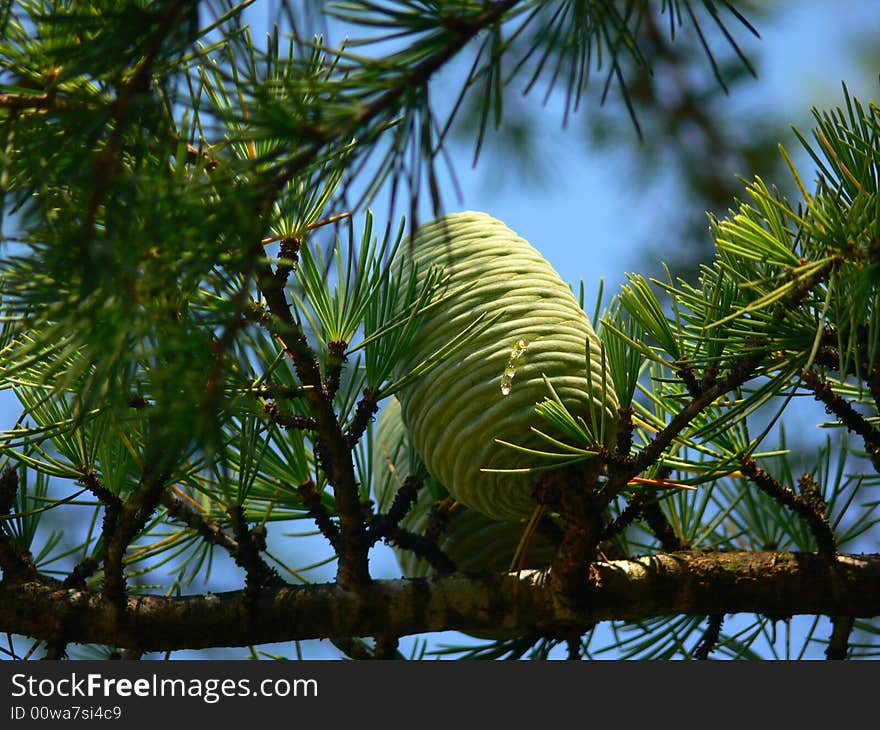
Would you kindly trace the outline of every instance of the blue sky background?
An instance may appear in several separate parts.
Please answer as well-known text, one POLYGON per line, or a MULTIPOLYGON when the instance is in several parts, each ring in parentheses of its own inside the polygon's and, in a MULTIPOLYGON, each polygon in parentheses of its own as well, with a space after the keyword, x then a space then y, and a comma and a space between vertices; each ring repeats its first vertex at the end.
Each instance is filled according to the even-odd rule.
MULTIPOLYGON (((457 143, 450 147, 463 197, 458 201, 450 185, 444 192, 447 209, 482 209, 501 219, 538 248, 567 281, 585 281, 588 302, 592 302, 603 278, 607 297, 624 281, 625 272, 655 270, 656 262, 648 258, 641 246, 650 239, 658 250, 674 250, 678 242, 668 239, 670 228, 663 222, 687 205, 677 178, 660 170, 645 176, 639 164, 640 148, 632 132, 633 144, 599 152, 587 146, 576 117, 563 130, 560 99, 555 95, 539 113, 542 146, 547 151, 547 176, 521 175, 499 155, 487 152, 473 169, 471 146, 457 143)), ((736 87, 737 92, 724 102, 747 130, 749 123, 769 117, 809 130, 811 106, 825 108, 842 103, 841 82, 845 82, 854 96, 864 100, 878 97, 877 72, 869 73, 855 51, 880 37, 880 4, 873 0, 803 0, 799 2, 774 2, 768 15, 757 22, 761 40, 737 34, 758 69, 758 79, 736 87)), ((376 577, 395 577, 399 574, 389 549, 378 546, 371 557, 371 567, 376 577)), ((0 427, 9 428, 20 413, 9 392, 0 392, 0 427)), ((457 68, 436 79, 433 98, 442 98, 444 89, 455 89, 457 68)), ((328 642, 307 642, 308 656, 329 657, 338 655, 328 642)), ((372 204, 379 231, 389 216, 385 196, 381 196, 372 204)), ((269 536, 271 548, 283 555, 290 547, 290 538, 276 533, 269 536)), ((175 656, 243 656, 243 650, 219 650, 203 653, 178 652, 175 656)), ((313 580, 332 579, 332 565, 312 575, 313 580)), ((252 12, 256 36, 261 23, 259 1, 252 12)), ((781 141, 793 153, 799 146, 791 134, 781 141)), ((457 634, 433 635, 432 644, 456 639, 457 634)), ((328 551, 323 544, 314 543, 314 557, 324 557, 328 551)), ((812 179, 812 170, 805 162, 801 169, 804 179, 812 179)), ((603 114, 603 109, 586 108, 580 114, 603 114)), ((526 101, 533 106, 540 104, 540 92, 526 101)), ((299 556, 292 563, 305 564, 310 558, 299 556)), ((290 644, 274 648, 289 655, 290 644)), ((401 641, 404 649, 412 645, 411 638, 401 641)), ((810 654, 821 657, 821 646, 810 654)), ((821 415, 813 415, 811 426, 821 415)))

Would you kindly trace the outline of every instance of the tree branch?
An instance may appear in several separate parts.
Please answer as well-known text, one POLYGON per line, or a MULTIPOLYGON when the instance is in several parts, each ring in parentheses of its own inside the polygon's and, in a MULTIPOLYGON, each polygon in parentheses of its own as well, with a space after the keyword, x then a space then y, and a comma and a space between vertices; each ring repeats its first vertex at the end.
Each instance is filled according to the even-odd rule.
POLYGON ((16 543, 12 536, 4 529, 3 518, 7 517, 13 509, 19 486, 18 472, 14 468, 7 466, 0 475, 0 570, 3 574, 3 580, 23 578, 38 575, 30 552, 16 543))
POLYGON ((332 399, 322 379, 319 364, 302 331, 293 317, 283 289, 278 286, 268 265, 263 264, 258 269, 257 281, 270 312, 278 320, 284 333, 276 331, 275 335, 294 366, 298 377, 304 388, 303 393, 311 408, 315 424, 317 456, 334 490, 339 520, 338 570, 337 578, 342 584, 350 587, 367 585, 370 580, 367 555, 369 546, 364 523, 352 455, 333 407, 332 399))
POLYGON ((801 480, 802 490, 807 493, 799 495, 790 488, 780 483, 748 456, 743 456, 740 460, 742 473, 773 500, 790 509, 808 526, 816 541, 819 553, 832 563, 837 552, 837 545, 833 530, 824 512, 824 504, 821 499, 821 494, 807 474, 801 480))
POLYGON ((546 571, 524 571, 517 575, 455 575, 429 580, 382 580, 355 592, 333 584, 265 588, 249 602, 245 591, 177 597, 151 595, 129 596, 122 610, 96 593, 64 588, 60 582, 43 577, 0 583, 0 630, 48 639, 62 631, 69 642, 91 642, 156 651, 256 644, 314 638, 412 634, 445 630, 548 629, 614 619, 634 621, 659 615, 739 613, 880 616, 880 555, 840 556, 835 565, 815 554, 770 552, 727 552, 693 551, 647 556, 636 559, 592 564, 590 602, 575 613, 553 600, 546 571))
POLYGON ((114 520, 109 534, 105 534, 106 548, 104 563, 104 594, 110 601, 122 604, 126 587, 123 569, 123 564, 125 553, 131 542, 144 527, 160 502, 168 476, 167 472, 156 473, 152 467, 148 466, 144 470, 141 480, 129 496, 121 505, 118 512, 118 518, 114 520))
POLYGON ((876 428, 844 398, 836 394, 830 384, 825 381, 816 370, 806 370, 803 374, 804 385, 813 392, 815 400, 822 402, 828 414, 835 416, 846 426, 849 431, 861 436, 870 459, 876 470, 880 473, 880 431, 876 428))

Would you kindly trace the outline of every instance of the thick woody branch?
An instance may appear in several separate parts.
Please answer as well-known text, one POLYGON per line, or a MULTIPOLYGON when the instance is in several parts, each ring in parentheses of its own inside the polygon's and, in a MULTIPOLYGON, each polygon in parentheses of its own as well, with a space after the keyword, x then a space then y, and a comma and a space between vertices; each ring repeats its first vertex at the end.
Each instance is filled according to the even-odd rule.
POLYGON ((0 629, 39 638, 50 638, 62 630, 69 642, 94 642, 151 651, 233 646, 316 638, 410 634, 443 630, 516 629, 550 629, 614 619, 630 621, 677 614, 713 615, 733 613, 880 616, 880 555, 839 556, 835 566, 815 554, 767 552, 682 552, 592 564, 590 574, 592 588, 589 604, 574 613, 553 599, 545 571, 524 571, 516 575, 454 575, 437 579, 375 581, 360 591, 349 591, 337 584, 265 588, 249 602, 244 591, 183 597, 130 596, 121 612, 98 594, 63 587, 58 581, 42 578, 0 583, 0 629))

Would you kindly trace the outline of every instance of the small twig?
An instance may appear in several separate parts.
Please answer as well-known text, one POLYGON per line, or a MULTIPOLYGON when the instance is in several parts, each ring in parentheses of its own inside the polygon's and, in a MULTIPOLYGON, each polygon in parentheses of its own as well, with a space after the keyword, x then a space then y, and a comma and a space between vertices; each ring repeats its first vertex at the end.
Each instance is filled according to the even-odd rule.
POLYGON ((633 440, 634 426, 633 417, 635 413, 634 408, 619 408, 618 415, 619 428, 616 439, 616 456, 626 458, 630 456, 633 440))
POLYGON ((378 410, 378 405, 376 401, 374 392, 371 387, 365 387, 362 393, 362 398, 358 401, 353 419, 351 424, 345 435, 345 441, 349 448, 354 448, 366 430, 368 425, 378 410))
POLYGON ((118 517, 109 522, 110 509, 105 510, 105 532, 106 548, 104 564, 104 595, 111 602, 121 604, 124 600, 126 587, 123 569, 124 555, 130 543, 144 527, 160 502, 168 477, 168 472, 155 473, 153 467, 148 466, 144 471, 140 481, 129 497, 118 509, 118 517))
POLYGON ((246 590, 252 593, 264 587, 280 586, 284 583, 277 571, 266 563, 261 557, 259 553, 265 546, 265 536, 254 530, 249 529, 246 521, 243 506, 235 503, 228 511, 238 546, 238 550, 233 556, 237 565, 244 569, 246 574, 246 590))
POLYGON ((675 533, 671 524, 662 510, 656 498, 645 501, 642 511, 645 521, 653 533, 657 538, 664 551, 673 552, 684 549, 683 541, 675 533))
POLYGON ((265 534, 260 525, 248 531, 244 520, 243 512, 239 507, 240 517, 237 523, 239 529, 246 537, 246 547, 242 551, 242 543, 225 532, 218 524, 208 520, 200 513, 186 506, 182 500, 167 493, 163 497, 162 503, 171 518, 182 522, 195 531, 208 543, 220 547, 226 551, 238 565, 245 568, 248 579, 257 586, 269 585, 276 586, 284 583, 275 569, 268 565, 259 553, 265 549, 265 534))
MULTIPOLYGON (((187 506, 182 499, 176 497, 169 492, 164 492, 161 503, 167 511, 169 518, 182 523, 199 534, 206 543, 221 547, 234 557, 238 552, 239 546, 236 540, 225 532, 219 524, 208 520, 199 512, 187 506)), ((180 493, 175 486, 173 490, 180 493)))
POLYGON ((673 552, 683 549, 683 544, 681 540, 676 534, 654 495, 638 494, 629 503, 620 515, 603 527, 601 538, 602 542, 610 540, 616 535, 621 533, 635 521, 639 519, 643 519, 664 550, 668 552, 673 552))
POLYGON ((705 390, 696 375, 692 364, 682 356, 675 364, 674 368, 680 379, 681 379, 692 398, 699 397, 705 390))
POLYGON ((107 508, 118 509, 122 506, 122 502, 117 495, 110 491, 101 481, 96 472, 92 469, 82 466, 78 470, 81 475, 78 480, 84 486, 107 508))
POLYGON ((805 370, 803 374, 804 383, 813 393, 816 400, 822 402, 825 406, 826 412, 837 417, 850 431, 862 437, 867 452, 876 470, 880 473, 880 430, 877 429, 845 399, 834 392, 832 387, 814 370, 805 370))
POLYGON ((457 568, 455 564, 438 546, 435 542, 427 537, 410 532, 398 527, 388 529, 388 533, 384 538, 386 543, 404 550, 408 550, 427 561, 439 575, 448 575, 456 572, 457 568))
POLYGON ((677 414, 673 418, 631 462, 630 467, 615 477, 626 477, 621 489, 631 477, 640 474, 648 467, 657 462, 665 450, 689 423, 708 406, 727 393, 739 387, 756 375, 756 371, 764 356, 760 354, 753 354, 742 358, 732 366, 727 377, 703 390, 699 395, 695 397, 677 414))
POLYGON ((385 516, 389 524, 398 526, 400 522, 409 512, 417 500, 419 490, 424 486, 421 477, 417 476, 409 476, 404 481, 404 483, 397 491, 385 516))
POLYGON ((421 477, 417 476, 408 476, 397 492, 388 511, 387 515, 390 521, 397 525, 408 514, 418 497, 418 492, 423 486, 421 477))
POLYGON ((375 646, 373 658, 379 660, 393 660, 399 658, 398 651, 399 637, 392 635, 383 635, 375 636, 375 646))
MULTIPOLYGON (((345 212, 332 215, 307 225, 305 231, 311 231, 324 226, 332 224, 351 217, 352 212, 345 212)), ((299 239, 291 238, 285 238, 279 235, 273 235, 265 238, 261 240, 262 245, 268 245, 275 242, 282 241, 282 249, 285 241, 297 241, 297 251, 299 244, 299 239)))
POLYGON ((296 486, 301 500, 321 532, 331 545, 335 551, 339 552, 340 542, 340 535, 338 526, 333 521, 324 505, 313 481, 308 480, 296 486))
POLYGON ((857 363, 847 361, 847 365, 842 371, 839 349, 839 332, 834 328, 826 325, 815 359, 816 363, 828 368, 856 378, 860 378, 864 380, 873 399, 875 408, 880 412, 880 364, 876 355, 868 351, 868 343, 871 339, 867 327, 863 325, 859 329, 857 336, 859 355, 857 363))
POLYGON ((837 553, 836 539, 825 515, 817 509, 817 503, 813 497, 803 497, 779 482, 763 469, 751 457, 745 456, 740 459, 742 473, 751 481, 775 501, 793 511, 808 525, 816 540, 819 554, 833 562, 837 553))
MULTIPOLYGON (((352 454, 333 406, 333 400, 321 376, 320 365, 301 328, 294 318, 283 289, 277 286, 270 267, 260 264, 257 274, 257 283, 278 326, 274 333, 292 363, 303 386, 303 394, 311 409, 315 424, 314 450, 319 463, 333 488, 340 525, 324 533, 334 545, 338 558, 337 581, 347 588, 363 588, 371 582, 368 565, 368 551, 369 545, 352 454)), ((263 255, 261 250, 255 254, 255 261, 263 255)))
POLYGON ((284 262, 280 262, 276 265, 275 272, 275 280, 278 285, 285 286, 298 260, 298 256, 301 245, 301 239, 293 237, 282 238, 279 253, 279 258, 284 262))
POLYGON ((405 480, 403 485, 397 490, 391 505, 385 514, 372 515, 369 519, 369 531, 370 545, 381 539, 387 543, 411 551, 428 562, 439 574, 448 574, 456 571, 456 566, 437 545, 437 539, 447 527, 453 501, 449 499, 432 504, 427 526, 424 535, 418 535, 400 527, 401 520, 408 514, 418 497, 418 491, 423 485, 422 477, 410 475, 405 480))
POLYGON ((831 660, 846 660, 849 648, 849 638, 854 626, 854 618, 849 616, 837 616, 832 618, 833 629, 825 653, 826 659, 831 660))
MULTIPOLYGON (((800 495, 779 483, 756 464, 750 457, 741 459, 743 473, 773 499, 791 509, 808 525, 816 540, 819 555, 828 561, 833 580, 840 580, 839 567, 837 560, 837 543, 832 529, 825 515, 826 504, 821 492, 812 475, 805 473, 799 480, 800 495)), ((852 628, 852 618, 839 616, 832 618, 833 628, 826 654, 828 659, 846 659, 848 638, 852 628)))
POLYGON ((62 587, 67 588, 73 588, 81 590, 87 590, 87 579, 92 576, 99 567, 99 561, 93 557, 87 557, 75 566, 62 583, 62 587))
POLYGON ((700 642, 694 653, 695 660, 708 660, 710 654, 717 644, 719 639, 724 617, 723 614, 716 614, 708 617, 708 625, 700 642))
POLYGON ((325 385, 328 397, 332 400, 338 391, 341 379, 342 368, 347 359, 346 354, 348 343, 343 340, 333 340, 328 343, 328 354, 327 371, 325 381, 325 385))
MULTIPOLYGON (((102 523, 103 550, 99 552, 105 557, 107 548, 111 543, 118 524, 123 505, 123 501, 103 484, 94 469, 83 466, 78 469, 81 475, 78 481, 86 487, 91 494, 95 496, 104 507, 104 514, 102 523)), ((64 581, 70 587, 86 588, 86 578, 93 574, 98 567, 98 560, 87 558, 74 568, 64 581)))
MULTIPOLYGON (((3 574, 2 581, 26 579, 37 574, 31 553, 16 543, 14 539, 8 535, 3 527, 5 521, 0 519, 0 567, 3 574)), ((14 506, 17 493, 20 485, 17 470, 10 466, 5 469, 0 476, 0 518, 10 514, 14 506)))
MULTIPOLYGON (((684 360, 677 361, 674 366, 692 398, 645 447, 636 457, 625 459, 607 459, 608 454, 600 451, 600 455, 609 468, 609 479, 602 491, 606 505, 625 489, 630 479, 640 474, 660 459, 665 451, 688 424, 707 407, 724 395, 738 388, 759 374, 759 368, 768 352, 761 343, 755 343, 755 347, 732 364, 726 376, 718 381, 719 372, 716 367, 707 367, 702 380, 697 380, 690 363, 684 360)), ((825 267, 804 279, 776 304, 772 315, 780 320, 795 306, 811 293, 817 284, 829 277, 839 259, 833 257, 825 267)))
POLYGON ((314 430, 316 425, 315 420, 311 417, 299 415, 282 408, 274 401, 269 401, 264 406, 264 411, 269 419, 273 422, 288 430, 292 429, 301 430, 314 430))
POLYGON ((457 510, 461 509, 461 505, 452 498, 448 497, 441 500, 435 501, 431 506, 425 531, 425 537, 430 540, 436 543, 440 537, 449 527, 451 521, 454 517, 457 510))
POLYGON ((629 502, 626 507, 618 516, 603 527, 600 537, 600 542, 604 542, 610 540, 615 536, 622 533, 626 529, 641 516, 644 504, 637 498, 629 502))
POLYGON ((105 487, 94 470, 83 466, 78 470, 81 475, 78 481, 84 485, 104 506, 104 516, 102 522, 102 533, 105 553, 107 548, 111 543, 117 527, 123 504, 118 496, 105 487))

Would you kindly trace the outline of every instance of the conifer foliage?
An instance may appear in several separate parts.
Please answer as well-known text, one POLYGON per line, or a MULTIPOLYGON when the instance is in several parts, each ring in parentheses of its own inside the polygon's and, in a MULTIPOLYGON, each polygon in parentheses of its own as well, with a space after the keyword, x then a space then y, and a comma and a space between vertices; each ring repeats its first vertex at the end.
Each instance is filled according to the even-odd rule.
POLYGON ((323 640, 353 658, 676 657, 876 656, 880 623, 880 559, 876 549, 880 477, 880 107, 843 93, 839 109, 815 111, 814 126, 799 138, 817 173, 802 174, 780 148, 798 194, 790 199, 777 188, 790 182, 752 179, 709 228, 715 251, 695 281, 635 274, 605 303, 585 303, 600 344, 585 351, 584 372, 607 372, 616 414, 587 419, 549 386, 536 405, 533 432, 504 443, 519 481, 525 471, 534 481, 535 513, 502 529, 509 555, 481 572, 462 572, 444 550, 473 518, 428 472, 407 438, 389 445, 373 434, 376 414, 450 358, 463 358, 491 318, 474 316, 417 363, 408 355, 422 323, 442 311, 450 296, 442 266, 420 270, 392 264, 409 254, 420 201, 439 215, 448 208, 441 169, 460 109, 478 109, 474 152, 503 120, 509 95, 562 93, 573 115, 590 83, 617 97, 638 124, 626 70, 653 65, 641 35, 645 27, 691 38, 719 78, 712 44, 722 44, 751 69, 737 39, 754 32, 739 1, 346 0, 335 4, 284 2, 264 38, 249 27, 260 2, 7 0, 0 10, 0 189, 2 200, 0 395, 19 415, 0 436, 0 628, 9 635, 8 656, 74 658, 226 647, 264 657, 263 644, 323 640), (420 578, 377 579, 370 557, 385 542, 422 570, 420 578), (455 103, 434 104, 432 78, 451 64, 462 64, 455 103), (807 423, 829 435, 803 458, 785 437, 807 423), (377 220, 368 207, 379 194, 408 209, 407 220, 377 220), (316 21, 347 25, 350 41, 336 47, 315 31, 316 21), (438 647, 429 637, 447 628, 465 632, 458 647, 438 647), (330 581, 313 579, 331 565, 330 581))

